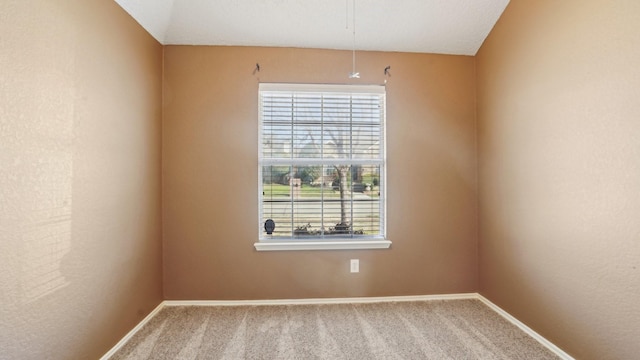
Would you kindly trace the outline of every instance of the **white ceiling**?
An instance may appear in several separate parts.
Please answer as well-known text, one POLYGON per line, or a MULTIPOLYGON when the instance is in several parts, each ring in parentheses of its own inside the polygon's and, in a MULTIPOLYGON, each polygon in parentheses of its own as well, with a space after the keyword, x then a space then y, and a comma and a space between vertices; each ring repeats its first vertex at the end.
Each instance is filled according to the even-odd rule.
POLYGON ((163 44, 259 46, 314 48, 331 49, 353 49, 353 1, 356 1, 355 18, 356 50, 394 51, 467 55, 475 55, 510 0, 114 0, 130 14, 156 39, 163 44))

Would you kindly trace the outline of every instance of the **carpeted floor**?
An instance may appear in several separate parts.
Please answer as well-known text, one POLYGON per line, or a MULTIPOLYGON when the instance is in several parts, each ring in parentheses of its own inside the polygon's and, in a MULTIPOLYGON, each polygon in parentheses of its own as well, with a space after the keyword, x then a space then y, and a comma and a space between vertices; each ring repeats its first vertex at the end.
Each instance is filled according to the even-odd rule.
POLYGON ((128 359, 342 359, 378 359, 382 360, 409 359, 558 359, 554 354, 478 300, 448 300, 362 304, 245 306, 183 306, 165 307, 113 356, 111 360, 128 359))

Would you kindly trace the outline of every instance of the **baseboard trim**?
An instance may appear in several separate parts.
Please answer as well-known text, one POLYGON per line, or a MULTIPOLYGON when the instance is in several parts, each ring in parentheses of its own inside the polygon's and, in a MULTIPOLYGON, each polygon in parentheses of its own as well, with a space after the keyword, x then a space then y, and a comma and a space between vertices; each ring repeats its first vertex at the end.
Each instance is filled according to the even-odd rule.
POLYGON ((564 360, 576 360, 568 354, 551 342, 541 335, 536 332, 532 329, 495 304, 480 294, 476 294, 476 298, 482 302, 497 313, 506 319, 543 345, 544 346, 564 360))
POLYGON ((258 306, 281 305, 308 305, 341 304, 353 303, 353 304, 397 302, 474 299, 479 300, 507 320, 519 328, 534 339, 564 360, 576 360, 551 342, 539 334, 498 306, 483 296, 478 293, 460 293, 456 294, 424 295, 410 296, 366 297, 340 298, 287 299, 263 300, 167 300, 162 302, 136 326, 119 341, 116 345, 100 358, 100 360, 107 360, 112 356, 165 306, 258 306))
POLYGON ((153 310, 139 323, 130 331, 113 347, 106 353, 99 360, 108 360, 112 356, 129 340, 145 325, 164 307, 164 300, 153 310))
POLYGON ((476 293, 462 293, 460 294, 425 295, 413 296, 400 296, 378 297, 329 298, 293 299, 257 300, 207 300, 203 301, 167 300, 163 301, 165 306, 259 306, 282 305, 312 305, 335 304, 358 303, 404 302, 413 301, 453 300, 470 299, 478 298, 476 293))

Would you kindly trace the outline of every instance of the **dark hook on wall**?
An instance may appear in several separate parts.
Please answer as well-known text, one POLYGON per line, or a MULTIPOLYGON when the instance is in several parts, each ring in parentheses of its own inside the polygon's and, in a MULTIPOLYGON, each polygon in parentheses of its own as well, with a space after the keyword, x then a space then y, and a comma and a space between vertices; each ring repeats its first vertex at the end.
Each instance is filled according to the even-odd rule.
POLYGON ((391 67, 390 65, 384 68, 384 75, 391 77, 389 76, 391 76, 390 71, 391 67))
POLYGON ((256 66, 254 70, 253 71, 253 75, 254 75, 259 72, 260 72, 260 67, 259 63, 256 63, 256 66))

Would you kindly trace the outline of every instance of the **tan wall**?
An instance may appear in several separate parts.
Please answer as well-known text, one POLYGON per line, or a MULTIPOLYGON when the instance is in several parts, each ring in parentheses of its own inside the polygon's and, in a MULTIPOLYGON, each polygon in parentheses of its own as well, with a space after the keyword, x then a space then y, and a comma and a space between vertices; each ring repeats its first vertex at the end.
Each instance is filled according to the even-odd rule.
POLYGON ((579 359, 633 359, 640 354, 640 135, 640 1, 537 0, 533 1, 512 0, 477 56, 480 196, 480 251, 481 293, 579 359))
POLYGON ((160 177, 162 48, 113 1, 14 0, 0 2, 0 341, 0 359, 95 359, 100 357, 162 300, 161 278, 160 177))
POLYGON ((259 48, 168 46, 165 50, 163 152, 164 291, 166 299, 263 299, 401 295, 469 292, 477 290, 476 163, 474 58, 470 57, 388 53, 357 53, 357 69, 363 76, 359 83, 383 83, 385 66, 391 65, 391 76, 387 85, 388 179, 388 236, 394 242, 390 250, 351 251, 255 252, 253 245, 258 236, 257 165, 257 91, 259 82, 347 83, 351 64, 351 53, 347 51, 259 48), (360 258, 361 273, 349 274, 349 258, 360 258), (251 75, 257 61, 263 69, 257 76, 251 75))

